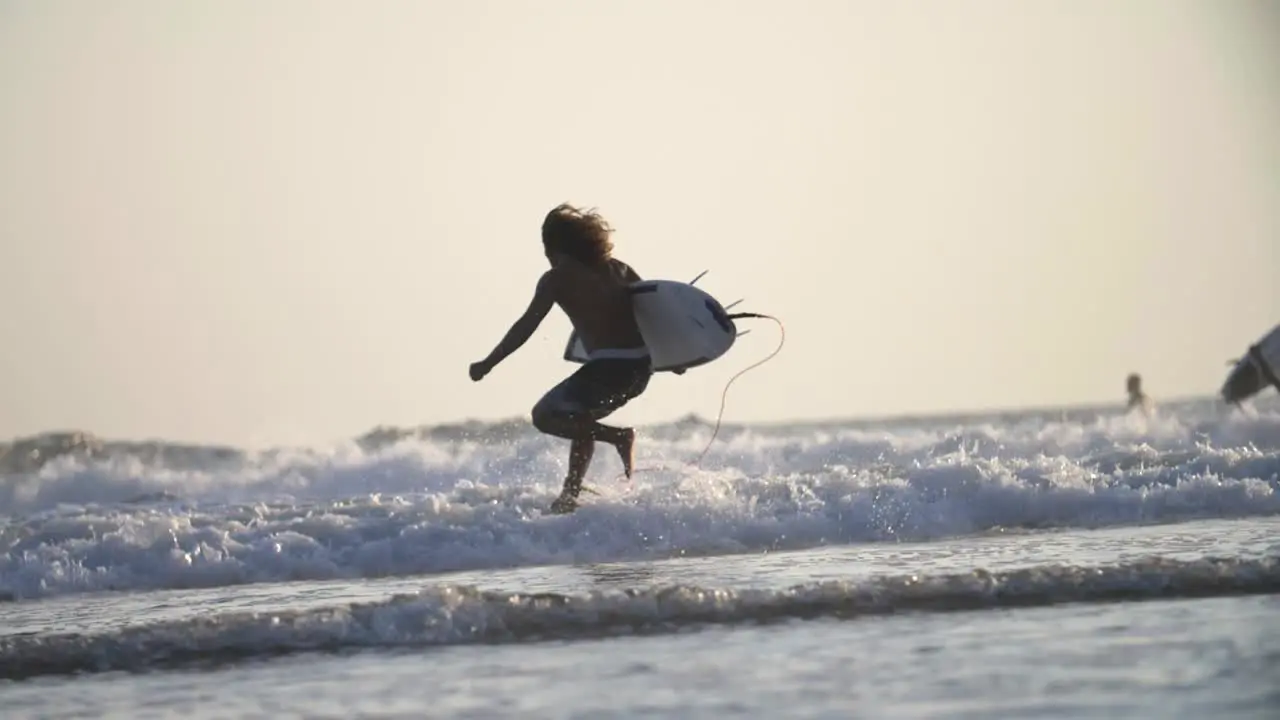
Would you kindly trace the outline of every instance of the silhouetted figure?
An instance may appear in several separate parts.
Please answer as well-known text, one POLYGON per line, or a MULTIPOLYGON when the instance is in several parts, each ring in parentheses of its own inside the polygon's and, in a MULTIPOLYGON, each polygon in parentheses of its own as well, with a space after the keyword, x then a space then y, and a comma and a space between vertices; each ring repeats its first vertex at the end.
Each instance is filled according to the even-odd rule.
POLYGON ((480 381, 502 361, 525 344, 554 305, 565 311, 590 357, 587 363, 547 393, 532 409, 532 423, 540 432, 570 440, 569 469, 559 498, 551 505, 553 513, 573 512, 597 441, 612 445, 620 456, 626 478, 632 477, 636 431, 632 428, 607 425, 598 422, 644 392, 653 373, 651 357, 634 315, 629 285, 641 280, 635 269, 613 257, 612 229, 598 214, 562 204, 548 212, 542 226, 543 250, 551 268, 540 277, 528 308, 489 355, 469 367, 471 380, 480 381))
POLYGON ((1142 388, 1142 380, 1140 375, 1136 373, 1132 373, 1128 375, 1126 382, 1126 388, 1128 395, 1127 411, 1131 412, 1138 408, 1144 415, 1149 415, 1151 411, 1151 401, 1142 388))

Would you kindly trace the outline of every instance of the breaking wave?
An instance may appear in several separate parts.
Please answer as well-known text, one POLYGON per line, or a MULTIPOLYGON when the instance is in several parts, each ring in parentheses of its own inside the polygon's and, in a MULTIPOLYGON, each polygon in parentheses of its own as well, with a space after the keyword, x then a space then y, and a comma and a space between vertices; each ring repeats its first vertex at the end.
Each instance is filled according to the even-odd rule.
POLYGON ((1103 412, 991 415, 962 418, 727 428, 699 468, 687 464, 711 437, 708 425, 694 418, 644 430, 634 481, 613 480, 621 468, 614 456, 600 452, 590 481, 599 492, 571 517, 545 514, 562 478, 565 445, 530 432, 522 422, 410 430, 382 429, 339 447, 250 452, 113 449, 55 454, 32 469, 0 475, 0 598, 21 599, 90 591, 209 587, 259 582, 386 577, 517 566, 753 552, 866 542, 932 539, 1012 528, 1097 527, 1210 518, 1240 518, 1280 514, 1280 410, 1224 414, 1203 403, 1187 403, 1148 420, 1103 412))

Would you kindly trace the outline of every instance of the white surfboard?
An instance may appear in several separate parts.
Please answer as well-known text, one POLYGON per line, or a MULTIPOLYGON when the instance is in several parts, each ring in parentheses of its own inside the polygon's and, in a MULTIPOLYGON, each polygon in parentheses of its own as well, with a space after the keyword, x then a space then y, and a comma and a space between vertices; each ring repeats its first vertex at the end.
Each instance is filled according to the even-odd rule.
MULTIPOLYGON (((731 348, 739 333, 724 307, 713 297, 690 283, 665 280, 645 280, 630 285, 634 315, 650 354, 654 371, 681 371, 711 362, 724 354, 731 348)), ((563 359, 571 362, 586 363, 588 355, 576 332, 570 334, 563 359)))
POLYGON ((1237 361, 1220 391, 1221 397, 1228 403, 1239 403, 1273 385, 1280 392, 1280 325, 1278 325, 1250 347, 1245 355, 1237 361))

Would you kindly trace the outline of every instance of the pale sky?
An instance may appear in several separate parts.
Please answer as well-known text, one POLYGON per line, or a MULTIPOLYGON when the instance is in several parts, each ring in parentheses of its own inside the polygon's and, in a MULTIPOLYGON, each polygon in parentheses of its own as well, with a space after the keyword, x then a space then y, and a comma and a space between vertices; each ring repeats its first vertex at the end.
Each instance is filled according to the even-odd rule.
MULTIPOLYGON (((467 364, 485 356, 524 308, 544 264, 538 230, 545 211, 562 200, 598 208, 616 228, 617 254, 646 277, 686 280, 709 268, 699 286, 746 309, 777 314, 787 325, 787 345, 777 358, 734 383, 726 418, 734 423, 1122 400, 1125 374, 1140 371, 1154 397, 1213 393, 1227 374, 1226 362, 1280 320, 1280 9, 1265 0, 788 0, 537 0, 422 2, 307 0, 3 0, 0 4, 0 338, 0 437, 76 427, 114 438, 150 437, 256 445, 337 440, 373 427, 519 416, 573 367, 560 359, 569 324, 556 310, 529 344, 478 385, 467 379, 467 364)), ((720 361, 680 377, 664 374, 615 419, 636 424, 716 412, 724 381, 774 348, 777 331, 762 323, 720 361)))

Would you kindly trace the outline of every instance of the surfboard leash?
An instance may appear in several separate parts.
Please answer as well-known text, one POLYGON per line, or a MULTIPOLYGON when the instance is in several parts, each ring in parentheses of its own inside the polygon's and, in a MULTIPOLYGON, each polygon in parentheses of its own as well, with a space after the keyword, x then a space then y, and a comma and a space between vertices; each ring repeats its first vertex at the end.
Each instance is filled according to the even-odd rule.
POLYGON ((703 451, 699 455, 691 464, 698 467, 714 443, 720 429, 727 400, 728 391, 733 382, 750 370, 762 366, 779 354, 785 344, 786 336, 785 326, 781 320, 773 316, 759 313, 741 312, 727 315, 730 320, 745 319, 765 319, 773 321, 779 327, 780 337, 777 347, 768 355, 734 374, 726 383, 722 392, 719 409, 712 435, 703 451))

